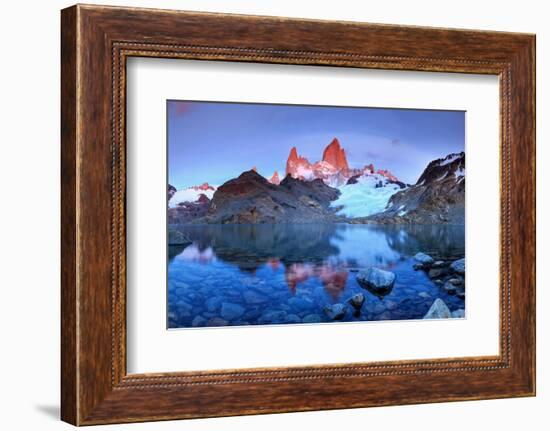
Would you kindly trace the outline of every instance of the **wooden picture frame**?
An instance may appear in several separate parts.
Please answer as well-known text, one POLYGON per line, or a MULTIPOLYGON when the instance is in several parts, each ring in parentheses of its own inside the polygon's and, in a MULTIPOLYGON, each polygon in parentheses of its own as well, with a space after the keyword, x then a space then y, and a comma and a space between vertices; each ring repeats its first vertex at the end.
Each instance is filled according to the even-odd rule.
POLYGON ((62 232, 61 419, 75 425, 82 425, 406 404, 527 396, 535 395, 535 35, 386 25, 109 7, 76 5, 62 11, 61 41, 62 173, 62 232), (277 368, 128 375, 126 371, 125 196, 125 124, 126 59, 132 56, 331 66, 401 70, 455 72, 498 75, 500 79, 501 218, 500 355, 492 357, 473 357, 277 368))

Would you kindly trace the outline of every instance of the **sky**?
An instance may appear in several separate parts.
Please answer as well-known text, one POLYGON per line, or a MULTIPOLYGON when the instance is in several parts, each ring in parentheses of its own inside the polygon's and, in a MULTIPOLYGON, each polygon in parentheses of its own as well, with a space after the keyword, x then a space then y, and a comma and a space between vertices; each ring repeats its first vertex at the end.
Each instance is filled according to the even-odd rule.
POLYGON ((304 156, 312 163, 321 160, 324 148, 336 137, 345 150, 350 167, 358 168, 371 163, 378 169, 388 169, 402 181, 414 184, 429 162, 453 152, 464 151, 465 135, 465 113, 461 111, 448 111, 314 106, 209 102, 167 101, 168 151, 168 182, 179 189, 208 182, 212 185, 219 185, 253 167, 263 176, 270 178, 276 170, 283 179, 288 155, 292 147, 296 145, 299 155, 304 156))

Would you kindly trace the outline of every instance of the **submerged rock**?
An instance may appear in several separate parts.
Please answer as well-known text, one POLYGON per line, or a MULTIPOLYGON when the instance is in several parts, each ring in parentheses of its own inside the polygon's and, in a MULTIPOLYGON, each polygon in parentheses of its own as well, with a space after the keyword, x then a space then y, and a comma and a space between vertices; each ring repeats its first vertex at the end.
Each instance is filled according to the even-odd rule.
POLYGON ((289 323, 301 323, 302 321, 302 320, 298 315, 294 314, 288 314, 286 317, 286 322, 289 323))
POLYGON ((393 272, 387 271, 375 267, 371 267, 367 269, 359 272, 356 277, 357 280, 360 285, 378 294, 388 293, 393 287, 396 277, 393 272))
POLYGON ((464 284, 464 280, 459 278, 452 278, 448 280, 448 282, 456 286, 459 286, 464 284))
POLYGON ((259 319, 259 323, 271 323, 276 324, 285 322, 287 317, 287 313, 283 310, 273 310, 269 311, 264 312, 259 319))
POLYGON ((317 323, 321 322, 322 319, 321 318, 318 314, 307 314, 302 320, 303 323, 317 323))
POLYGON ((335 320, 340 320, 344 318, 347 310, 347 306, 341 303, 337 303, 330 306, 325 307, 324 310, 325 313, 330 319, 335 320))
POLYGON ((221 303, 221 309, 220 313, 221 317, 227 320, 231 320, 236 319, 240 317, 244 314, 245 310, 243 307, 237 304, 227 302, 221 303))
POLYGON ((212 317, 214 318, 210 318, 208 322, 208 326, 227 326, 229 322, 226 320, 219 317, 212 317))
POLYGON ((424 319, 436 319, 449 318, 451 317, 451 313, 449 309, 443 300, 438 297, 433 303, 429 310, 424 317, 424 319))
POLYGON ((208 321, 207 319, 202 316, 198 315, 193 319, 192 324, 193 327, 203 327, 207 325, 208 321))
POLYGON ((451 317, 454 318, 464 318, 465 316, 465 310, 463 309, 457 309, 451 313, 451 317))
POLYGON ((365 300, 365 298, 363 294, 361 293, 357 293, 359 294, 356 294, 347 301, 357 310, 361 308, 365 300))
POLYGON ((457 286, 448 281, 443 285, 443 289, 449 294, 455 294, 457 289, 457 286))
POLYGON ((465 273, 465 258, 464 258, 457 260, 452 263, 451 262, 450 268, 455 272, 461 275, 464 275, 465 273))
POLYGON ((417 262, 419 262, 424 265, 430 265, 434 263, 434 259, 430 256, 424 253, 420 252, 413 257, 417 262))
POLYGON ((268 298, 261 294, 252 290, 248 290, 243 293, 243 296, 247 304, 259 304, 264 303, 268 301, 268 298))
POLYGON ((433 279, 437 278, 441 276, 445 273, 445 270, 440 268, 433 268, 429 270, 428 275, 429 278, 433 279))

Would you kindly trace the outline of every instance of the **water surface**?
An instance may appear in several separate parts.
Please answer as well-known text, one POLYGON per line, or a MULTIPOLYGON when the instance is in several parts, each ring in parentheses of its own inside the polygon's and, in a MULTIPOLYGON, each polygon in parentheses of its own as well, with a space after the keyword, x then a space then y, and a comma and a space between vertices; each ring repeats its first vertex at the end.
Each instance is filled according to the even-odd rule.
POLYGON ((464 257, 464 226, 382 226, 339 224, 277 225, 186 225, 170 226, 181 231, 193 243, 187 246, 170 246, 168 268, 168 328, 296 323, 333 322, 324 310, 327 306, 339 303, 347 304, 346 316, 339 321, 360 321, 422 319, 436 298, 443 299, 451 311, 464 307, 464 300, 448 294, 422 271, 414 271, 412 256, 421 250, 437 259, 456 259, 464 257), (393 289, 384 296, 369 291, 361 287, 356 280, 357 271, 371 265, 394 272, 397 278, 393 289), (358 312, 346 302, 356 293, 363 293, 366 301, 358 312))

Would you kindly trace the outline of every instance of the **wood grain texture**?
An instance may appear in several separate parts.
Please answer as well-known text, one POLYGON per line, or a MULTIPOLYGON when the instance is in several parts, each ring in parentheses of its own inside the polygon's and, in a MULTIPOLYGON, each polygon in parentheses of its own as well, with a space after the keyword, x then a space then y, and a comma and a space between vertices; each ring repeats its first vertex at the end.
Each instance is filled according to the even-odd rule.
POLYGON ((62 419, 75 425, 372 406, 535 395, 535 196, 534 89, 535 39, 533 35, 245 16, 80 5, 62 10, 62 419), (126 59, 131 56, 372 68, 494 74, 500 76, 501 132, 501 347, 499 356, 301 367, 126 375, 125 339, 125 249, 126 59))

